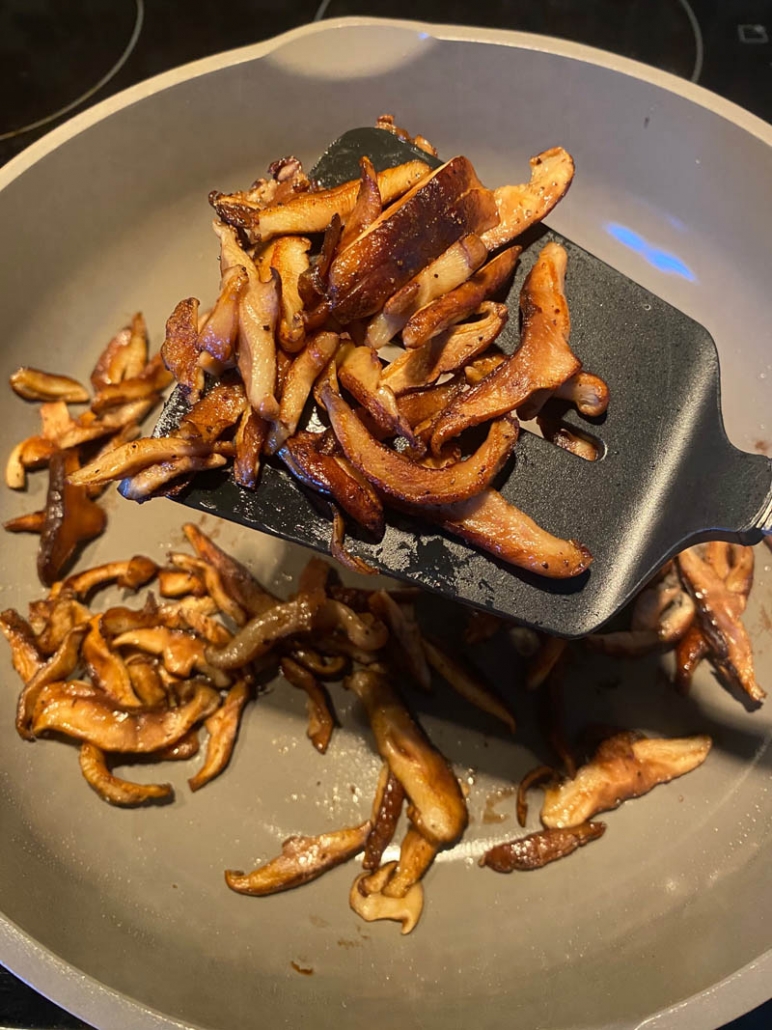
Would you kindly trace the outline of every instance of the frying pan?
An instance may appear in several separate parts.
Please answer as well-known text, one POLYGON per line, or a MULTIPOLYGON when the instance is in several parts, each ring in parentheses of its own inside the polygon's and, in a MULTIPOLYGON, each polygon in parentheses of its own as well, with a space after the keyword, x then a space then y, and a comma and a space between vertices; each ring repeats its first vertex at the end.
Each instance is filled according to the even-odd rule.
MULTIPOLYGON (((279 685, 253 708, 228 773, 193 798, 183 788, 190 769, 170 769, 179 797, 173 806, 136 812, 110 810, 81 783, 73 749, 54 742, 21 743, 13 731, 14 680, 5 657, 7 688, 0 696, 0 961, 98 1028, 360 1027, 538 1027, 542 1030, 709 1030, 766 999, 772 974, 771 707, 749 714, 705 672, 689 699, 677 699, 650 660, 619 667, 581 657, 572 671, 570 730, 591 722, 617 723, 659 733, 711 732, 715 749, 702 769, 610 814, 604 840, 536 874, 501 877, 475 867, 484 843, 514 835, 512 797, 499 799, 504 822, 485 821, 486 801, 540 756, 527 701, 516 689, 517 670, 505 638, 482 658, 501 688, 511 690, 523 729, 512 743, 485 720, 440 696, 419 703, 427 730, 470 782, 472 823, 464 841, 429 872, 425 918, 406 940, 390 924, 360 925, 345 903, 352 870, 344 868, 301 890, 267 899, 238 898, 223 887, 222 869, 256 864, 292 832, 316 832, 355 820, 368 803, 378 768, 360 716, 338 697, 343 729, 327 757, 318 756, 303 737, 303 701, 279 685), (301 977, 290 963, 314 970, 301 977)), ((732 105, 666 74, 583 47, 520 34, 359 19, 325 23, 166 74, 105 102, 40 141, 1 171, 3 368, 25 362, 86 376, 94 350, 139 307, 157 336, 172 305, 184 295, 211 302, 217 274, 205 193, 249 182, 275 156, 292 150, 311 162, 332 138, 388 109, 447 153, 468 153, 487 182, 506 182, 538 150, 559 141, 575 155, 579 172, 569 197, 550 221, 553 227, 706 326, 720 349, 725 424, 732 442, 746 450, 765 446, 769 365, 768 274, 772 129, 732 105)), ((142 550, 155 558, 180 541, 178 506, 158 502, 140 509, 113 498, 110 533, 86 551, 89 564, 142 550)), ((285 593, 305 556, 287 544, 222 524, 218 540, 285 593)), ((34 541, 14 539, 2 549, 3 604, 21 607, 35 594, 34 541)), ((769 684, 769 578, 762 551, 746 623, 755 641, 759 679, 769 684)), ((8 398, 0 431, 4 451, 34 428, 35 412, 8 398)), ((3 496, 4 514, 37 507, 42 486, 35 482, 29 498, 3 496)))

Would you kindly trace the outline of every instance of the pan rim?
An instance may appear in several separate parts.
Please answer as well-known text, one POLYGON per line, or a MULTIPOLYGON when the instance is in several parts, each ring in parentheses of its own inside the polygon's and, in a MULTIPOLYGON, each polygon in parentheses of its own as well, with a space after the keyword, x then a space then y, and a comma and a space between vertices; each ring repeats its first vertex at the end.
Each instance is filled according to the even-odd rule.
MULTIPOLYGON (((347 17, 306 24, 270 39, 191 62, 158 75, 111 96, 60 125, 35 142, 0 169, 0 192, 55 149, 113 114, 155 94, 222 69, 257 60, 315 34, 353 28, 393 29, 416 35, 421 39, 478 43, 546 53, 601 67, 664 89, 714 113, 772 147, 772 126, 743 108, 698 85, 648 65, 589 46, 547 36, 521 32, 372 17, 347 17)), ((39 992, 87 1022, 104 1026, 131 1025, 140 1030, 202 1030, 195 1024, 181 1022, 96 980, 43 946, 0 911, 0 962, 39 992)), ((772 948, 715 984, 634 1024, 621 1024, 608 1030, 711 1030, 767 1001, 772 963, 772 948)))

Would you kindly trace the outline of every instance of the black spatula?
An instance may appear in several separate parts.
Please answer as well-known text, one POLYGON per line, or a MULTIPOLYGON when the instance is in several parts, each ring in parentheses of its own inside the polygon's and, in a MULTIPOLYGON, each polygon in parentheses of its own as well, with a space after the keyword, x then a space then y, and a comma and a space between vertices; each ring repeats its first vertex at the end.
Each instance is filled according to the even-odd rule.
MULTIPOLYGON (((498 487, 503 495, 554 534, 581 540, 595 556, 590 570, 573 581, 550 581, 521 572, 419 521, 388 511, 385 537, 377 543, 352 534, 346 538, 349 549, 385 573, 559 635, 577 637, 592 632, 616 613, 667 559, 687 545, 711 537, 755 544, 772 526, 772 468, 769 458, 737 450, 726 438, 721 415, 718 355, 712 338, 703 327, 563 237, 543 228, 524 250, 507 300, 513 316, 497 343, 509 353, 518 345, 518 301, 521 285, 544 242, 558 240, 568 251, 567 293, 572 321, 571 345, 587 369, 606 379, 612 400, 605 416, 591 424, 571 409, 562 417, 565 423, 591 433, 600 444, 601 458, 591 463, 525 431, 498 487)), ((329 548, 330 520, 325 502, 307 493, 282 466, 269 459, 254 493, 237 486, 227 471, 203 474, 177 499, 188 506, 325 552, 329 548)), ((347 133, 327 149, 311 174, 323 187, 359 177, 358 158, 368 154, 378 171, 416 157, 440 164, 383 129, 359 129, 347 133)), ((172 433, 185 410, 185 401, 175 392, 161 415, 156 434, 172 433)))

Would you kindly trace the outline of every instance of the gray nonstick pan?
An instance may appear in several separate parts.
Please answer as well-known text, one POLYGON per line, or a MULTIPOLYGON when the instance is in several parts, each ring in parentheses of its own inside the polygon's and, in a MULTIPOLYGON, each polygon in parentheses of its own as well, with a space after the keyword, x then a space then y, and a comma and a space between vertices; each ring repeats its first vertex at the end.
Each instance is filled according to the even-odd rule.
MULTIPOLYGON (((22 742, 13 728, 16 683, 5 655, 6 688, 0 695, 0 962, 99 1029, 279 1027, 416 1029, 536 1027, 545 1030, 712 1030, 768 998, 772 979, 772 891, 771 708, 748 712, 703 669, 689 698, 678 698, 652 658, 618 667, 584 653, 571 671, 569 732, 591 723, 636 727, 653 734, 711 733, 714 751, 698 771, 608 814, 605 839, 542 871, 503 878, 476 866, 484 848, 517 832, 510 787, 539 755, 528 699, 518 688, 514 653, 505 638, 482 659, 491 677, 512 696, 522 729, 512 741, 443 694, 417 701, 423 723, 470 789, 471 824, 462 845, 443 854, 426 879, 427 906, 419 928, 405 939, 392 924, 362 925, 346 906, 351 872, 343 868, 298 891, 263 899, 234 896, 223 884, 224 868, 251 868, 290 835, 352 824, 370 802, 379 766, 359 713, 341 698, 339 740, 324 757, 305 741, 304 701, 279 685, 251 709, 229 772, 194 797, 184 786, 192 768, 170 768, 175 804, 136 812, 110 809, 83 785, 74 750, 54 741, 22 742)), ((0 171, 2 356, 5 375, 22 363, 88 377, 95 351, 139 308, 158 343, 168 314, 182 296, 212 301, 218 275, 206 194, 250 182, 278 155, 294 151, 310 167, 333 139, 386 111, 433 140, 441 154, 467 153, 486 182, 520 181, 530 155, 559 142, 576 158, 577 179, 548 227, 708 330, 719 352, 723 417, 730 444, 747 453, 769 449, 770 334, 768 312, 772 128, 730 104, 656 70, 572 44, 510 33, 358 19, 327 23, 169 73, 107 101, 47 136, 0 171)), ((178 544, 186 510, 163 500, 137 508, 112 493, 109 533, 85 551, 84 565, 141 552, 158 559, 178 544)), ((204 526, 280 593, 287 594, 307 554, 285 541, 205 516, 204 526)), ((743 619, 754 642, 759 683, 772 681, 770 569, 765 547, 758 548, 754 591, 743 619)), ((0 563, 3 607, 23 608, 37 594, 34 538, 5 540, 0 563)), ((1 430, 3 452, 36 428, 36 412, 8 395, 1 430)), ((40 506, 42 484, 34 478, 28 497, 3 495, 3 518, 40 506)))

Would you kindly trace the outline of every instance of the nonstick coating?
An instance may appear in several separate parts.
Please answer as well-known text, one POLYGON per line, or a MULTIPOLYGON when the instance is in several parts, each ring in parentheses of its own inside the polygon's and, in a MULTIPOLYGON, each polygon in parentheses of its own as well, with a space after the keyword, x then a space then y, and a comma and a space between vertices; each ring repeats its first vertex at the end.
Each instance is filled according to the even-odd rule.
MULTIPOLYGON (((700 771, 609 814, 604 840, 541 872, 501 877, 475 866, 481 848, 515 833, 513 797, 500 798, 501 823, 485 821, 486 800, 542 757, 510 647, 502 640, 482 658, 501 688, 511 691, 522 729, 511 742, 484 718, 441 693, 420 703, 428 730, 470 784, 472 823, 463 843, 440 860, 427 877, 427 910, 417 931, 404 940, 392 924, 361 924, 346 906, 351 866, 287 896, 249 900, 226 891, 221 872, 269 857, 289 833, 322 831, 357 819, 367 810, 378 767, 361 715, 337 692, 343 727, 326 758, 305 740, 303 698, 282 683, 251 709, 228 774, 194 797, 184 787, 191 768, 167 768, 179 796, 172 806, 134 813, 109 809, 81 781, 74 749, 57 742, 22 743, 12 730, 16 683, 8 661, 0 706, 0 960, 99 1028, 191 1026, 208 1029, 274 1027, 414 1029, 538 1027, 542 1030, 708 1030, 765 999, 772 981, 771 705, 751 715, 704 671, 690 699, 676 697, 652 660, 621 666, 579 656, 570 673, 569 720, 572 732, 593 721, 669 734, 708 731, 716 748, 700 771), (300 976, 292 961, 315 972, 300 976)), ((1 172, 3 374, 22 362, 87 376, 94 352, 135 309, 143 308, 156 341, 175 302, 193 294, 209 305, 218 280, 206 193, 249 183, 274 157, 292 151, 311 163, 333 137, 386 111, 434 140, 442 153, 466 152, 486 182, 520 181, 531 154, 560 141, 577 158, 577 181, 550 225, 704 325, 717 342, 723 373, 723 404, 729 437, 744 450, 766 447, 768 396, 768 185, 772 178, 771 130, 728 104, 663 74, 583 48, 514 34, 355 21, 326 24, 176 72, 107 102, 34 146, 1 172)), ((86 563, 143 552, 156 559, 181 542, 179 506, 161 501, 138 508, 111 496, 109 534, 85 553, 86 563)), ((205 518, 205 526, 285 593, 305 555, 270 538, 205 518)), ((35 594, 34 539, 6 539, 1 561, 4 605, 21 607, 35 594)), ((756 643, 759 680, 770 685, 770 563, 760 548, 755 589, 745 621, 756 643)), ((7 395, 0 433, 3 451, 35 428, 35 410, 7 395)), ((25 498, 3 494, 3 518, 41 505, 40 478, 25 498)))

